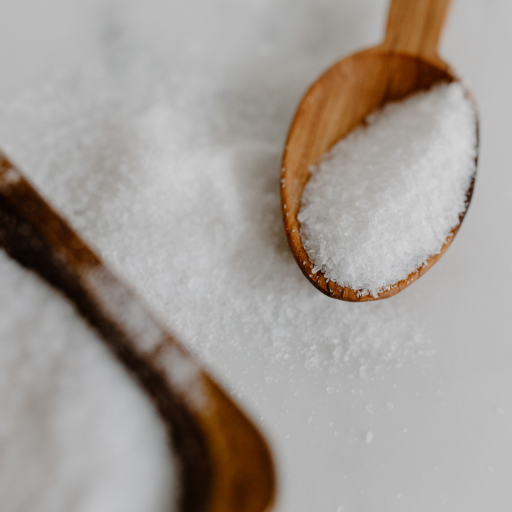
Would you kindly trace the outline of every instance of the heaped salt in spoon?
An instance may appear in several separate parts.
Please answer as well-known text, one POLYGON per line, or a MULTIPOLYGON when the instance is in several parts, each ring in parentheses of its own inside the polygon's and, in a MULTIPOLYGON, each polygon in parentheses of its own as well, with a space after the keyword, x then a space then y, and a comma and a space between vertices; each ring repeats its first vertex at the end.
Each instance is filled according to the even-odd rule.
POLYGON ((382 45, 353 55, 335 64, 310 88, 299 106, 289 134, 283 159, 281 189, 284 224, 291 249, 303 273, 319 290, 332 297, 349 301, 365 301, 386 298, 398 293, 426 272, 444 253, 458 230, 470 201, 475 176, 478 139, 478 122, 474 104, 468 92, 444 62, 437 55, 437 44, 450 0, 392 0, 385 41, 382 45))

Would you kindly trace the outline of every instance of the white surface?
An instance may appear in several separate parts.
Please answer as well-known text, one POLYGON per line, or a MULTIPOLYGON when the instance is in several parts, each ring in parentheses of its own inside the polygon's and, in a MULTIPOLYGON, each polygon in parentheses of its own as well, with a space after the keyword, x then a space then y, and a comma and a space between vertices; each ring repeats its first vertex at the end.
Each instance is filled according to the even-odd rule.
POLYGON ((453 9, 443 45, 444 53, 473 89, 481 112, 481 157, 474 198, 462 229, 446 255, 425 277, 398 296, 375 306, 342 304, 322 296, 303 279, 286 246, 279 217, 278 182, 280 152, 293 111, 307 85, 334 60, 381 39, 387 1, 282 1, 138 2, 47 2, 3 2, 0 36, 1 101, 0 142, 46 194, 149 301, 186 344, 192 346, 263 427, 275 449, 280 475, 279 511, 386 512, 447 510, 458 512, 502 511, 512 508, 512 493, 508 481, 512 468, 512 376, 508 368, 511 352, 508 290, 512 283, 508 221, 512 212, 510 158, 512 72, 507 62, 512 36, 508 26, 512 9, 506 0, 459 0, 453 9))
POLYGON ((166 430, 151 404, 134 382, 63 297, 34 274, 23 269, 0 250, 0 499, 2 512, 71 512, 136 512, 143 510, 166 512, 173 510, 177 494, 176 471, 168 445, 166 430))

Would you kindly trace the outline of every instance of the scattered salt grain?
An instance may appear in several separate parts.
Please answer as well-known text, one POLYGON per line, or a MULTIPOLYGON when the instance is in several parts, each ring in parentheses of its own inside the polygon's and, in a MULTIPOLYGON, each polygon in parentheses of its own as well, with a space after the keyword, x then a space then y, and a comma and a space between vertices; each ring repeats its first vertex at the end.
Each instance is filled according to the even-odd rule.
POLYGON ((369 444, 371 443, 373 436, 372 432, 368 432, 366 436, 366 441, 365 439, 366 444, 370 445, 369 444))
POLYGON ((315 169, 303 193, 301 209, 298 216, 303 244, 311 260, 326 277, 340 285, 374 295, 403 279, 423 265, 432 256, 439 253, 452 229, 459 223, 459 215, 466 210, 466 195, 475 172, 476 137, 474 108, 461 83, 436 85, 428 91, 415 94, 400 102, 389 103, 380 111, 369 116, 367 126, 357 128, 334 146, 315 169))
MULTIPOLYGON (((121 82, 116 69, 108 66, 75 71, 50 81, 47 85, 21 94, 18 99, 0 107, 0 136, 9 154, 43 194, 99 252, 102 257, 147 300, 174 333, 208 363, 225 356, 231 361, 233 352, 263 354, 269 362, 283 364, 286 354, 311 371, 354 365, 353 369, 362 379, 370 378, 375 366, 388 362, 390 366, 402 366, 407 359, 422 356, 424 338, 413 313, 401 302, 349 305, 330 300, 307 286, 293 262, 282 227, 279 188, 279 161, 282 147, 269 127, 257 133, 237 129, 237 118, 245 119, 243 111, 229 110, 230 117, 223 120, 225 135, 219 132, 218 101, 222 96, 214 82, 194 81, 194 86, 174 80, 175 68, 169 70, 150 54, 129 53, 116 47, 101 52, 125 63, 121 82), (49 114, 43 117, 37 113, 42 109, 49 114), (197 126, 205 133, 198 138, 197 126)), ((283 134, 289 117, 283 116, 283 134)))

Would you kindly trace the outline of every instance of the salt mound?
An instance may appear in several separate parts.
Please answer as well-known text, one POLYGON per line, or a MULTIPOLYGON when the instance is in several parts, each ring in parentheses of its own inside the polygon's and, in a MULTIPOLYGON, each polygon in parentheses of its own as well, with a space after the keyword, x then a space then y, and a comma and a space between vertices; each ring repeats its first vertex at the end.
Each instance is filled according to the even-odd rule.
POLYGON ((401 102, 389 103, 380 111, 370 116, 366 127, 359 127, 335 145, 312 172, 311 178, 305 188, 298 217, 303 245, 315 266, 313 272, 320 270, 329 279, 340 285, 374 295, 403 279, 423 265, 432 256, 439 253, 450 232, 459 223, 459 215, 466 210, 466 195, 475 171, 476 138, 474 109, 461 83, 435 85, 430 91, 415 94, 401 102))

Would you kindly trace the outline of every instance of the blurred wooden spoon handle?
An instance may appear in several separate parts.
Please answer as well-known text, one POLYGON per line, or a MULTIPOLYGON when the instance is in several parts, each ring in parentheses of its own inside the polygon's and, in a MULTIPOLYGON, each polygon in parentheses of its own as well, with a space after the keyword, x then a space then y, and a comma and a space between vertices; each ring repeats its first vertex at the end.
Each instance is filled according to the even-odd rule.
POLYGON ((25 267, 32 269, 66 295, 148 393, 166 424, 179 462, 182 487, 180 491, 180 512, 262 512, 271 509, 275 490, 274 470, 270 451, 263 437, 245 415, 202 368, 196 360, 155 318, 138 296, 113 273, 58 213, 49 206, 15 166, 0 153, 0 247, 25 267))

